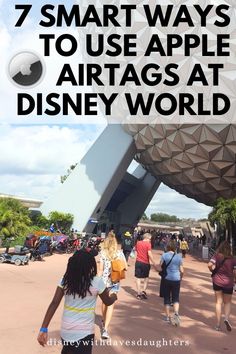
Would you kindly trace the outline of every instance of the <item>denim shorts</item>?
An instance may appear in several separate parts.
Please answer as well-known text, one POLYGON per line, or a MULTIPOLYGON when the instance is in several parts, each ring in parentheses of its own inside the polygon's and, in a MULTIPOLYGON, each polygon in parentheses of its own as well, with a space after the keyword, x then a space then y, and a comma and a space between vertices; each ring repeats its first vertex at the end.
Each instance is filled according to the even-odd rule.
POLYGON ((109 292, 116 293, 118 293, 120 289, 120 283, 119 282, 117 283, 113 283, 113 285, 107 289, 109 289, 109 292))

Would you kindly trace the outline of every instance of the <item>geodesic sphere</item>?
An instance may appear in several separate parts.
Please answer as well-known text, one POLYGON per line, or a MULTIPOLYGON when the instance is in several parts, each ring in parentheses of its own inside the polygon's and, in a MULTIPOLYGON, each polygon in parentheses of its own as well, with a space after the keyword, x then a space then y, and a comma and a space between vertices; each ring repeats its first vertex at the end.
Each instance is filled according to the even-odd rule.
MULTIPOLYGON (((99 63, 103 69, 100 78, 105 86, 93 85, 94 92, 102 92, 108 96, 113 92, 118 92, 118 97, 112 105, 112 116, 107 117, 108 123, 111 118, 125 125, 125 130, 134 137, 137 150, 136 159, 148 170, 165 184, 181 193, 200 202, 211 204, 219 197, 230 198, 236 196, 235 160, 236 144, 236 74, 235 47, 236 19, 235 0, 225 0, 224 4, 230 5, 227 13, 230 18, 230 22, 227 27, 219 27, 214 24, 216 20, 220 21, 214 6, 209 13, 206 27, 201 25, 199 14, 194 6, 197 1, 189 0, 136 1, 128 0, 121 3, 136 5, 132 21, 132 26, 127 29, 125 12, 120 11, 116 19, 120 26, 97 27, 94 23, 78 29, 79 33, 80 48, 85 63, 99 63), (147 116, 140 111, 135 115, 131 115, 127 105, 126 96, 128 92, 135 98, 140 92, 147 101, 150 94, 160 95, 166 93, 172 94, 178 100, 180 93, 191 93, 194 98, 193 110, 198 113, 199 93, 203 95, 203 106, 212 113, 208 115, 191 115, 187 113, 181 117, 178 110, 169 116, 165 117, 157 111, 153 104, 147 116), (203 56, 201 46, 194 49, 187 57, 184 52, 184 45, 177 49, 171 57, 157 52, 145 57, 145 52, 153 35, 158 35, 164 48, 168 47, 168 34, 177 34, 184 38, 186 34, 208 35, 208 48, 212 51, 216 50, 217 35, 221 33, 230 34, 230 56, 203 56), (128 82, 125 86, 120 86, 120 80, 128 64, 133 64, 139 79, 142 75, 143 66, 154 63, 159 65, 158 73, 163 75, 161 82, 154 86, 150 86, 143 83, 139 86, 132 82, 128 82), (117 34, 121 36, 121 45, 125 34, 137 34, 136 43, 136 56, 127 56, 121 55, 113 57, 106 54, 106 50, 111 49, 106 39, 112 34, 117 34), (143 5, 149 5, 150 12, 154 13, 156 5, 161 5, 163 10, 167 10, 167 5, 173 5, 170 23, 165 27, 158 21, 154 27, 148 26, 143 5), (231 106, 227 114, 219 117, 213 115, 213 93, 224 93, 230 100, 231 106), (103 53, 97 57, 91 57, 86 52, 86 37, 88 33, 92 35, 94 47, 98 44, 98 34, 102 34, 105 43, 103 53), (198 83, 188 86, 187 82, 193 68, 198 62, 203 69, 208 85, 198 83), (164 83, 166 76, 165 68, 170 63, 178 64, 179 85, 169 86, 164 83), (173 22, 182 5, 186 5, 194 24, 193 28, 184 23, 174 27, 173 22), (115 64, 119 66, 116 76, 114 85, 110 85, 108 71, 104 69, 104 64, 115 64), (224 65, 219 74, 219 85, 213 85, 212 72, 208 65, 219 63, 224 65)), ((114 5, 120 10, 121 1, 115 0, 111 1, 93 0, 82 0, 77 2, 81 9, 81 14, 86 12, 89 4, 94 5, 101 21, 104 20, 103 5, 114 5)), ((204 8, 208 5, 219 6, 222 2, 215 0, 200 0, 196 3, 204 8)), ((168 100, 162 102, 163 109, 168 110, 170 104, 168 100)))

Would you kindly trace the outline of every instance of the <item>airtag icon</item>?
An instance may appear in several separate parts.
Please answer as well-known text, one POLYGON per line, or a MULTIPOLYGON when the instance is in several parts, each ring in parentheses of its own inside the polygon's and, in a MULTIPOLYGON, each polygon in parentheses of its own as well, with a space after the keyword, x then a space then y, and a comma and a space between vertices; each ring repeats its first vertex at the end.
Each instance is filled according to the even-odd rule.
POLYGON ((12 58, 9 64, 9 74, 12 81, 18 86, 25 87, 36 86, 41 80, 43 76, 44 72, 44 68, 43 63, 39 56, 31 52, 26 51, 17 54, 12 58))

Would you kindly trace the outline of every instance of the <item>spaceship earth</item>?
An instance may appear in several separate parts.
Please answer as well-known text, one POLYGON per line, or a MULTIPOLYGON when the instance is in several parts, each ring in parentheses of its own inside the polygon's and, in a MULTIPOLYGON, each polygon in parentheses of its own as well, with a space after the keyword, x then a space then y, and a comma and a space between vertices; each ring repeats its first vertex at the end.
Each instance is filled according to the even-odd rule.
POLYGON ((231 124, 225 125, 206 125, 202 124, 184 125, 168 125, 148 125, 141 127, 140 125, 127 127, 130 133, 134 138, 137 150, 136 160, 141 163, 144 167, 165 184, 178 192, 205 204, 212 205, 218 197, 222 197, 226 199, 236 197, 236 125, 231 124))
MULTIPOLYGON (((116 86, 112 87, 113 92, 119 92, 119 98, 113 106, 113 115, 123 124, 127 133, 133 136, 137 148, 136 160, 155 176, 165 184, 176 191, 205 204, 212 205, 218 197, 229 198, 236 197, 236 54, 236 0, 200 0, 196 3, 203 8, 209 5, 217 6, 223 4, 228 6, 229 26, 220 28, 213 25, 217 16, 214 7, 209 14, 206 27, 201 26, 195 7, 196 1, 190 0, 155 0, 143 1, 139 0, 135 2, 137 6, 133 26, 128 32, 137 33, 137 56, 131 57, 115 57, 115 62, 120 65, 120 74, 128 63, 133 63, 138 75, 146 63, 158 63, 163 74, 165 66, 171 61, 178 64, 178 75, 180 79, 178 86, 174 87, 165 86, 162 81, 156 88, 143 85, 141 89, 145 98, 150 92, 162 93, 168 92, 177 97, 179 93, 184 92, 191 93, 195 99, 195 106, 198 102, 198 93, 202 91, 204 98, 204 105, 208 108, 212 107, 212 93, 222 92, 230 99, 231 108, 227 115, 220 118, 209 116, 178 117, 177 113, 165 120, 155 109, 151 109, 150 114, 144 117, 140 115, 136 117, 130 116, 122 99, 126 92, 137 93, 137 87, 131 83, 124 87, 116 86), (167 34, 176 33, 184 37, 185 33, 198 35, 207 34, 209 48, 214 51, 217 45, 217 34, 225 33, 230 35, 230 55, 220 57, 216 56, 208 57, 202 55, 200 47, 194 49, 191 55, 186 56, 182 47, 171 57, 152 55, 148 57, 143 55, 149 39, 156 33, 166 46, 167 34), (157 4, 162 5, 164 10, 167 5, 173 5, 173 16, 177 14, 182 5, 186 5, 195 25, 190 28, 184 23, 177 27, 173 27, 173 22, 166 26, 162 26, 158 21, 155 27, 148 26, 144 15, 143 4, 149 5, 152 12, 157 4), (200 63, 203 69, 209 84, 204 87, 197 84, 190 87, 186 84, 191 71, 196 63, 200 63), (220 71, 219 78, 220 84, 217 86, 212 84, 212 71, 208 68, 209 63, 221 63, 225 67, 220 71)), ((80 29, 80 40, 81 48, 85 62, 96 63, 98 58, 92 58, 87 55, 84 47, 87 33, 102 34, 107 37, 112 33, 117 33, 122 36, 125 32, 124 19, 121 14, 118 20, 122 27, 114 28, 96 28, 93 24, 85 29, 80 29)), ((102 18, 102 6, 111 2, 100 0, 82 0, 77 1, 84 10, 90 3, 95 5, 98 12, 101 11, 102 18)), ((107 57, 104 53, 98 60, 102 63, 114 63, 114 58, 107 57)), ((103 87, 95 87, 96 91, 108 93, 112 90, 108 84, 103 87)), ((105 83, 108 78, 106 72, 102 72, 101 78, 105 83)), ((120 6, 120 1, 112 0, 113 5, 120 6)), ((124 4, 134 4, 133 0, 127 0, 124 4)))

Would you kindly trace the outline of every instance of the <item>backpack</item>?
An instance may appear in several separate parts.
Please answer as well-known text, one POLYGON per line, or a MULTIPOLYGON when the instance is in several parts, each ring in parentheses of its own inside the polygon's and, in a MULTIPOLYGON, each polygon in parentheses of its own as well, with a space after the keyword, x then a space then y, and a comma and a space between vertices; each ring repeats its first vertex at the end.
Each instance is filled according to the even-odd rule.
POLYGON ((111 261, 111 281, 114 283, 116 283, 123 279, 125 279, 125 262, 118 258, 111 261))
POLYGON ((132 248, 132 240, 129 236, 129 238, 126 237, 123 242, 123 249, 131 250, 132 248))

